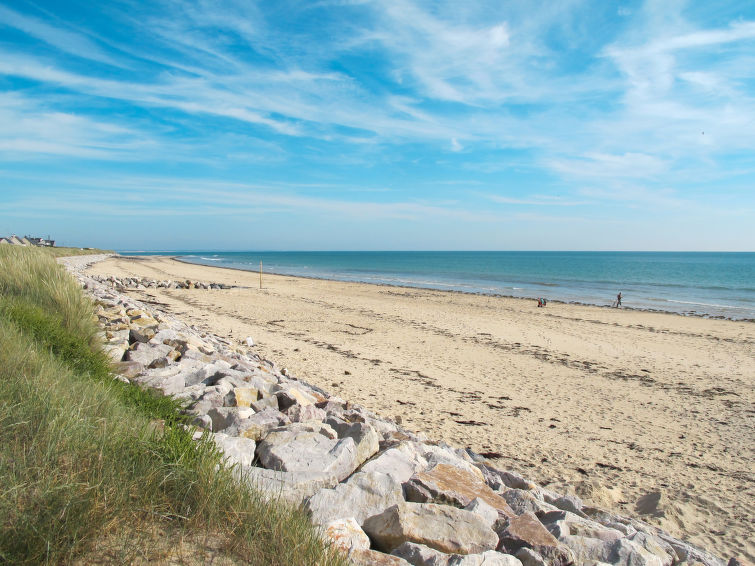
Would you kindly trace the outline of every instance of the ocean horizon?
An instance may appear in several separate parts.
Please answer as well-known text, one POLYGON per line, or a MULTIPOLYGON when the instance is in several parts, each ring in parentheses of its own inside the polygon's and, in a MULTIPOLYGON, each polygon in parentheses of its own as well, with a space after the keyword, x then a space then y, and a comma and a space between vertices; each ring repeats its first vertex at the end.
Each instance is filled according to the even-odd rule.
POLYGON ((262 252, 166 250, 162 251, 120 251, 121 255, 171 255, 189 263, 257 272, 261 260, 266 273, 323 279, 506 296, 602 306, 611 306, 621 291, 623 307, 636 309, 737 320, 755 320, 755 252, 660 252, 462 251, 418 251, 262 252))

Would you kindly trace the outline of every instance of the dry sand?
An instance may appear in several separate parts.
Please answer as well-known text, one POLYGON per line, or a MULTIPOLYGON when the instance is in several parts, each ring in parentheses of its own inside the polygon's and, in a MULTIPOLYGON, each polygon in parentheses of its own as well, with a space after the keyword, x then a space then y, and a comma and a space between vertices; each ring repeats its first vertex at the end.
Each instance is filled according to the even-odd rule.
POLYGON ((296 376, 383 415, 401 417, 404 427, 483 453, 500 454, 497 464, 520 472, 543 485, 576 493, 588 502, 643 519, 728 558, 734 554, 755 563, 754 479, 755 415, 755 323, 714 320, 674 315, 552 303, 538 310, 536 301, 266 275, 262 291, 255 273, 191 265, 164 257, 147 259, 113 258, 90 269, 95 274, 228 283, 248 287, 225 290, 133 290, 134 296, 154 300, 189 323, 224 336, 255 339, 255 350, 296 376), (637 499, 653 491, 662 494, 657 507, 638 508, 637 499))

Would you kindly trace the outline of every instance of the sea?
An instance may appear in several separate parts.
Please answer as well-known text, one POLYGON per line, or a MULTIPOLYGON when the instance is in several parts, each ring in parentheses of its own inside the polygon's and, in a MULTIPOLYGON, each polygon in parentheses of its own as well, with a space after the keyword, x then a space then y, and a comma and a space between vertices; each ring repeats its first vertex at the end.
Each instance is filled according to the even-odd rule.
POLYGON ((624 308, 670 312, 687 315, 755 321, 755 252, 591 252, 467 251, 269 252, 207 252, 191 251, 133 252, 123 251, 121 255, 171 255, 189 263, 253 271, 258 271, 262 262, 264 272, 323 279, 516 297, 612 307, 620 291, 624 308))

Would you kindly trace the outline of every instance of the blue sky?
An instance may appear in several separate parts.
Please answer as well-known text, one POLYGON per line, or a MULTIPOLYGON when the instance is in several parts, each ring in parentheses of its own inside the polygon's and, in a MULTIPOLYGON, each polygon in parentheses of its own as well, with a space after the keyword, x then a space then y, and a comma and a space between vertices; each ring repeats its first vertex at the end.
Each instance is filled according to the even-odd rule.
POLYGON ((563 250, 755 250, 755 2, 704 2, 651 1, 443 2, 332 0, 298 2, 253 0, 0 2, 0 234, 51 235, 61 243, 123 249, 312 250, 396 249, 563 250))

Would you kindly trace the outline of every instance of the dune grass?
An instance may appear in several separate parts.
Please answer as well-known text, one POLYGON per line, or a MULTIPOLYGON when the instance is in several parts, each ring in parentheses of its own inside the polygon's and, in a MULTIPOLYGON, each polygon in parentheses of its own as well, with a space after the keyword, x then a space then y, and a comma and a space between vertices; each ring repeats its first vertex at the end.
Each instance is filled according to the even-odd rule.
POLYGON ((107 359, 98 349, 93 306, 70 276, 48 255, 36 249, 0 247, 0 563, 26 564, 91 563, 203 563, 213 557, 216 563, 289 564, 345 564, 344 560, 324 545, 301 511, 265 498, 239 484, 229 469, 221 465, 220 455, 211 440, 192 441, 176 402, 112 379, 107 359))
POLYGON ((35 248, 41 250, 53 257, 88 255, 114 253, 110 250, 105 250, 94 248, 88 248, 88 249, 73 247, 51 247, 42 246, 35 248))

